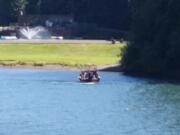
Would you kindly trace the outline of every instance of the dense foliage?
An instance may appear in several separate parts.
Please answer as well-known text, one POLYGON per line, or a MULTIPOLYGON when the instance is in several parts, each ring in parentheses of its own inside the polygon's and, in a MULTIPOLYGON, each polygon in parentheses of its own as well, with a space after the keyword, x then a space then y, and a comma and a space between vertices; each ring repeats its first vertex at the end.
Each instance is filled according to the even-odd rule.
POLYGON ((123 64, 127 72, 142 73, 157 74, 165 76, 170 75, 180 75, 180 65, 179 61, 180 57, 180 0, 158 0, 154 1, 150 0, 132 0, 133 8, 133 20, 131 36, 131 41, 124 53, 123 64))
POLYGON ((75 17, 76 21, 83 22, 94 23, 99 25, 103 27, 114 28, 123 30, 127 30, 129 25, 130 12, 129 11, 129 5, 128 0, 52 0, 0 0, 0 24, 6 24, 10 22, 14 19, 14 22, 18 17, 19 15, 32 14, 58 14, 62 15, 67 14, 73 15, 75 17))

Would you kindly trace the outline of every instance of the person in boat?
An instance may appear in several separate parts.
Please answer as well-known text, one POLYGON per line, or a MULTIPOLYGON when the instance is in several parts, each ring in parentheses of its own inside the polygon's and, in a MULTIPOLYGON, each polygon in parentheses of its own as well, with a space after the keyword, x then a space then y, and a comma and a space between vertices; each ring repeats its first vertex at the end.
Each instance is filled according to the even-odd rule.
POLYGON ((89 80, 89 72, 87 71, 81 71, 80 76, 80 80, 89 80))
POLYGON ((83 81, 99 81, 100 79, 99 75, 98 75, 96 66, 95 65, 91 66, 88 70, 84 71, 81 71, 80 76, 80 80, 83 81))

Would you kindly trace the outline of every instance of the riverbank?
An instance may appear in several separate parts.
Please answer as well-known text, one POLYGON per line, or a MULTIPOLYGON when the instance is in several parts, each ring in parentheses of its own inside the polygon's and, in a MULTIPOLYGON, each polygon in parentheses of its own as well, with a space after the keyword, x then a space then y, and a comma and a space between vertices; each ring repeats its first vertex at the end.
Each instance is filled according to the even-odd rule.
POLYGON ((79 70, 88 67, 88 66, 93 64, 97 65, 98 69, 104 69, 118 64, 121 59, 120 53, 122 48, 124 47, 124 44, 118 44, 114 45, 108 44, 93 44, 89 45, 85 44, 33 44, 1 44, 0 47, 0 67, 2 68, 6 67, 11 68, 36 68, 41 69, 70 70, 79 70))
MULTIPOLYGON (((41 70, 46 70, 61 71, 80 71, 86 69, 86 67, 78 68, 79 67, 74 67, 59 65, 45 65, 41 66, 27 65, 12 65, 14 66, 6 65, 0 65, 0 69, 26 69, 41 70)), ((97 66, 97 70, 101 71, 114 72, 120 72, 122 71, 120 67, 120 65, 104 65, 102 66, 97 66)))

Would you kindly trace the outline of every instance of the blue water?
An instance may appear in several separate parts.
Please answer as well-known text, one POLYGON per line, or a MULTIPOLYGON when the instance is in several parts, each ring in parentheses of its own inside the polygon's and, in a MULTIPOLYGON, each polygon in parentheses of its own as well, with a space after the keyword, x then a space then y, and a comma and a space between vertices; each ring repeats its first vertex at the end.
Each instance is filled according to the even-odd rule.
POLYGON ((34 70, 0 69, 0 135, 179 135, 180 131, 180 85, 176 83, 171 83, 164 81, 152 80, 148 79, 131 77, 125 76, 119 73, 111 73, 101 72, 102 80, 99 84, 90 84, 78 83, 77 78, 78 72, 34 70))

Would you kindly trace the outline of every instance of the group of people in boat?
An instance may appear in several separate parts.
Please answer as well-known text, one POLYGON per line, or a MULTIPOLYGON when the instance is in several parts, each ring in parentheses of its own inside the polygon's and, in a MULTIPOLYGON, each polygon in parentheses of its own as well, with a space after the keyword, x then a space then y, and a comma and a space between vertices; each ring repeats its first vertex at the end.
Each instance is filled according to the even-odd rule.
POLYGON ((100 81, 100 76, 98 74, 97 69, 95 65, 91 66, 88 70, 82 71, 81 71, 79 79, 81 80, 79 81, 86 82, 96 82, 100 81))

